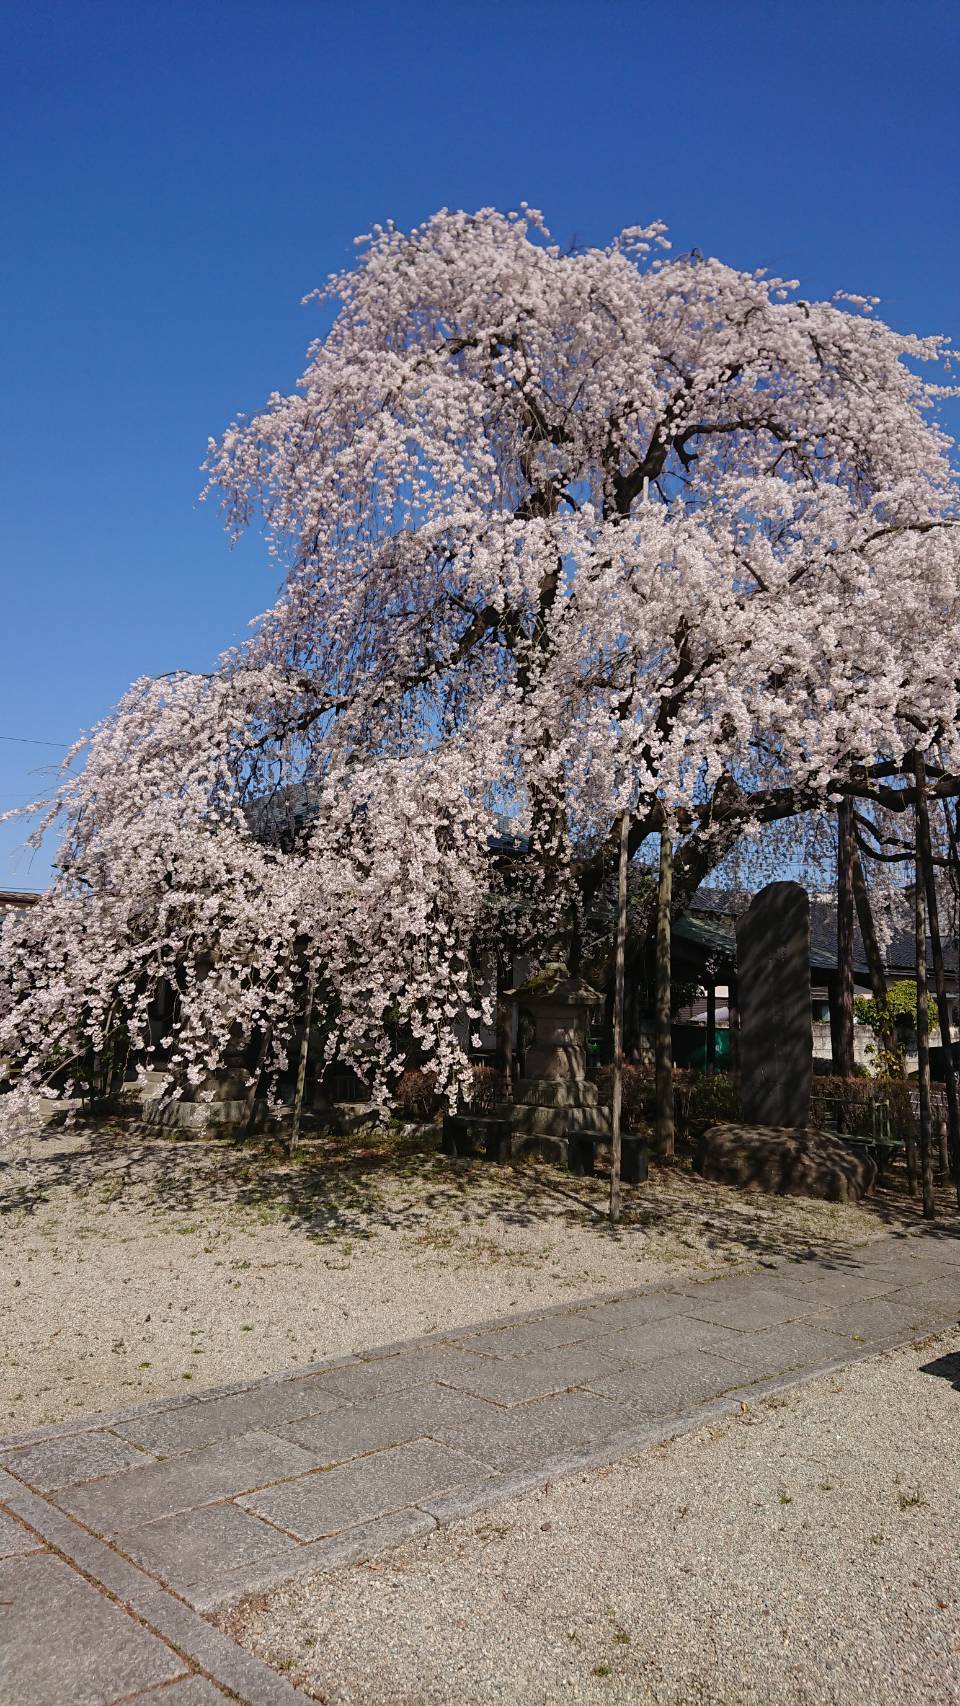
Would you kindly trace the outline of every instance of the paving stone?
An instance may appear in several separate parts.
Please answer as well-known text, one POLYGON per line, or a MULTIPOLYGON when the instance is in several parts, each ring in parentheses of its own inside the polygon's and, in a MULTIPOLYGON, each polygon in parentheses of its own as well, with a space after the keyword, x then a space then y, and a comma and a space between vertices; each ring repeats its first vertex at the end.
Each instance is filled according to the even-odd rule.
POLYGON ((846 1353, 838 1346, 836 1335, 817 1325, 818 1317, 812 1320, 773 1326, 761 1332, 739 1335, 735 1355, 737 1363, 749 1369, 751 1376, 757 1379, 808 1368, 827 1367, 846 1353))
POLYGON ((422 1508, 409 1508, 353 1526, 327 1538, 295 1545, 289 1553, 281 1554, 258 1565, 224 1573, 184 1591, 184 1596, 196 1610, 208 1613, 245 1595, 266 1591, 296 1576, 337 1569, 368 1559, 430 1532, 437 1527, 436 1519, 422 1508))
POLYGON ((684 1300, 683 1292, 671 1290, 628 1297, 597 1305, 586 1312, 585 1317, 592 1323, 592 1333, 608 1332, 621 1328, 636 1328, 658 1320, 674 1317, 682 1312, 684 1300))
POLYGON ((223 1706, 227 1702, 235 1700, 235 1696, 229 1696, 206 1679, 196 1675, 158 1690, 151 1689, 131 1702, 131 1706, 223 1706))
POLYGON ((435 1432, 435 1437, 471 1455, 494 1470, 504 1472, 531 1467, 569 1451, 614 1438, 636 1427, 636 1416, 632 1410, 591 1392, 565 1392, 529 1403, 497 1411, 484 1423, 445 1422, 435 1432))
POLYGON ((758 1375, 746 1366, 705 1353, 698 1354, 684 1353, 644 1367, 635 1366, 591 1381, 591 1390, 628 1404, 640 1414, 646 1416, 668 1416, 699 1405, 758 1379, 758 1375))
POLYGON ((487 1479, 488 1471, 467 1457, 429 1441, 420 1441, 390 1449, 241 1499, 240 1504, 303 1541, 316 1540, 368 1520, 420 1503, 425 1498, 487 1479))
POLYGON ((859 1273, 846 1270, 828 1270, 800 1279, 784 1279, 782 1288, 809 1302, 832 1303, 842 1301, 849 1302, 881 1296, 893 1291, 904 1283, 904 1276, 895 1269, 888 1269, 876 1264, 859 1273))
POLYGON ((837 1336, 849 1343, 882 1345, 901 1343, 929 1327, 929 1317, 920 1306, 905 1305, 900 1301, 901 1293, 896 1301, 890 1301, 885 1298, 859 1300, 854 1308, 840 1307, 817 1318, 818 1324, 824 1331, 837 1336))
POLYGON ((952 1320, 960 1317, 960 1277, 944 1276, 937 1274, 936 1278, 903 1288, 894 1295, 892 1300, 931 1316, 952 1320))
POLYGON ((948 1232, 936 1233, 931 1232, 904 1240, 900 1248, 902 1253, 917 1261, 930 1261, 956 1266, 960 1265, 960 1237, 956 1233, 948 1232))
POLYGON ((414 1390, 378 1397, 357 1405, 343 1406, 332 1414, 283 1423, 277 1430, 283 1437, 308 1448, 322 1465, 329 1466, 425 1436, 435 1436, 443 1424, 488 1427, 500 1411, 494 1406, 457 1389, 430 1384, 414 1390))
POLYGON ((590 1340, 596 1336, 597 1326, 589 1314, 584 1313, 533 1321, 489 1331, 465 1341, 465 1346, 470 1352, 500 1358, 508 1358, 534 1351, 579 1343, 590 1340))
POLYGON ((0 1558, 6 1558, 37 1550, 42 1547, 42 1541, 4 1512, 0 1510, 0 1558))
POLYGON ((331 1370, 329 1374, 316 1376, 324 1390, 353 1401, 360 1401, 380 1394, 387 1395, 434 1382, 456 1383, 456 1376, 463 1372, 464 1362, 468 1360, 465 1353, 445 1342, 434 1346, 416 1347, 405 1353, 361 1361, 331 1370))
POLYGON ((457 1385, 463 1390, 500 1405, 517 1404, 586 1384, 594 1373, 611 1371, 627 1359, 619 1355, 614 1335, 609 1335, 603 1350, 591 1345, 579 1345, 504 1359, 483 1358, 463 1359, 464 1367, 456 1374, 457 1385))
POLYGON ((633 1328, 625 1327, 596 1341, 596 1348, 624 1363, 650 1364, 681 1353, 695 1353, 706 1350, 735 1357, 737 1344, 744 1335, 733 1328, 702 1320, 690 1315, 668 1317, 633 1328))
POLYGON ((118 1431, 126 1438, 154 1453, 166 1456, 197 1448, 211 1442, 254 1430, 273 1430, 278 1423, 306 1415, 324 1413, 345 1408, 345 1401, 312 1378, 256 1387, 228 1397, 200 1401, 180 1410, 163 1412, 118 1425, 118 1431))
POLYGON ((699 1320, 729 1327, 741 1332, 750 1332, 797 1319, 815 1312, 818 1307, 819 1288, 803 1287, 777 1289, 773 1286, 760 1284, 752 1291, 739 1282, 700 1286, 688 1293, 685 1314, 699 1320))
POLYGON ((125 1532, 118 1538, 123 1551, 179 1592, 225 1571, 253 1567, 279 1554, 298 1550, 296 1542, 232 1502, 180 1513, 131 1532, 125 1532))
POLYGON ((106 1706, 111 1702, 126 1699, 151 1686, 185 1675, 188 1667, 172 1648, 142 1627, 63 1560, 49 1553, 39 1553, 0 1564, 0 1598, 3 1602, 3 1639, 0 1645, 0 1700, 11 1706, 106 1706))
POLYGON ((54 1503, 101 1534, 117 1535, 163 1517, 228 1498, 304 1472, 315 1466, 316 1456, 291 1443, 260 1431, 131 1471, 116 1478, 56 1493, 54 1503))
POLYGON ((0 1453, 2 1465, 39 1492, 48 1492, 111 1475, 130 1468, 152 1463, 153 1457, 107 1432, 89 1431, 36 1445, 0 1453))

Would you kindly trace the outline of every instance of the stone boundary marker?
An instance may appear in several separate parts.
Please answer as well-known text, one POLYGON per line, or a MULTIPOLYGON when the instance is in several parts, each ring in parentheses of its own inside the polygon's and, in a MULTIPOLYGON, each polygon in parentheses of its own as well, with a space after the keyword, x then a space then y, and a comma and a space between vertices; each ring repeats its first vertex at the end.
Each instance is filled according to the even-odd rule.
POLYGON ((774 1262, 754 1272, 654 1285, 471 1325, 245 1383, 46 1427, 0 1442, 0 1706, 212 1706, 226 1699, 257 1706, 292 1706, 308 1697, 205 1620, 203 1613, 299 1574, 350 1563, 572 1472, 601 1465, 862 1357, 946 1330, 960 1322, 960 1235, 943 1232, 883 1237, 857 1251, 774 1262))

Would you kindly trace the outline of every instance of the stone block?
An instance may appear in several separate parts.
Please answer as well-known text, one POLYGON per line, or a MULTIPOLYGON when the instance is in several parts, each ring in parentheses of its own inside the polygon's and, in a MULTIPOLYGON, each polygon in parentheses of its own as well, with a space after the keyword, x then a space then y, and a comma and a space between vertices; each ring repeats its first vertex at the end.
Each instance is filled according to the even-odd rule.
POLYGON ((316 1464, 315 1456, 287 1441, 259 1432, 252 1433, 113 1477, 56 1493, 53 1502, 96 1532, 114 1536, 178 1512, 198 1508, 309 1470, 316 1464))
POLYGON ((662 1321, 682 1315, 686 1299, 680 1290, 658 1288, 649 1292, 633 1294, 593 1305, 584 1313, 592 1325, 591 1337, 601 1333, 610 1333, 622 1328, 635 1332, 654 1321, 662 1321))
POLYGON ((561 1454, 601 1443, 629 1432, 634 1422, 633 1411, 596 1394, 573 1390, 495 1413, 491 1421, 481 1424, 442 1423, 439 1437, 501 1474, 545 1463, 561 1454))
POLYGON ((114 1474, 138 1466, 150 1465, 154 1458, 126 1441, 106 1432, 92 1430, 86 1432, 0 1453, 0 1463, 37 1491, 45 1493, 114 1474))
POLYGON ((800 1128, 808 1124, 812 1078, 813 1038, 810 987, 810 900, 801 885, 793 882, 775 882, 760 890, 736 925, 737 969, 740 1017, 739 1050, 743 1115, 747 1125, 800 1128))
POLYGON ((597 1107, 599 1103, 599 1091, 597 1085, 585 1079, 573 1080, 519 1078, 513 1086, 513 1103, 564 1109, 597 1107))
POLYGON ((759 1332, 739 1334, 735 1351, 736 1362, 749 1370, 752 1378, 759 1380, 784 1373, 828 1367, 846 1353, 839 1347, 835 1336, 822 1328, 816 1318, 772 1327, 759 1332))
POLYGON ((696 1356, 703 1351, 735 1359, 737 1344, 743 1335, 728 1327, 680 1314, 631 1325, 623 1325, 607 1334, 598 1335, 594 1343, 596 1349, 621 1366, 628 1364, 647 1366, 685 1354, 696 1356))
POLYGON ((558 1136, 582 1132, 595 1137, 608 1137, 610 1126, 610 1110, 603 1106, 555 1108, 531 1103, 504 1103, 497 1106, 497 1117, 507 1123, 512 1134, 558 1136))
POLYGON ((524 1322, 514 1326, 506 1325, 486 1331, 467 1341, 470 1351, 500 1359, 512 1359, 526 1354, 594 1340, 597 1332, 596 1322, 589 1313, 576 1313, 572 1312, 524 1322))
POLYGON ((704 1352, 687 1352, 644 1366, 632 1366, 606 1376, 599 1375, 590 1382, 590 1389, 627 1405, 642 1415, 664 1417, 709 1402, 758 1378, 747 1366, 704 1352))
MULTIPOLYGON (((235 1602, 240 1596, 269 1591, 278 1585, 295 1577, 346 1568, 389 1551, 435 1529, 436 1520, 422 1509, 410 1507, 347 1528, 317 1541, 293 1544, 291 1551, 235 1571, 227 1571, 185 1591, 184 1597, 197 1610, 207 1612, 235 1602)), ((254 1698, 259 1703, 262 1695, 258 1692, 254 1698)))
POLYGON ((314 1377, 291 1379, 269 1386, 258 1386, 227 1397, 196 1401, 182 1408, 136 1418, 117 1424, 116 1431, 145 1449, 165 1457, 196 1449, 208 1444, 259 1429, 275 1430, 277 1424, 298 1417, 343 1408, 345 1403, 314 1377))
POLYGON ((25 1553, 36 1551, 42 1547, 42 1542, 13 1518, 0 1510, 0 1559, 12 1557, 25 1553))
POLYGON ((249 1103, 241 1100, 198 1102, 146 1100, 141 1104, 140 1117, 144 1123, 166 1129, 204 1130, 214 1128, 242 1130, 249 1124, 256 1127, 265 1116, 266 1104, 256 1104, 252 1117, 249 1103))
POLYGON ((206 1679, 197 1674, 157 1690, 151 1690, 142 1695, 138 1695, 132 1706, 230 1706, 231 1700, 235 1701, 236 1696, 229 1696, 206 1679))
POLYGON ((493 1117, 468 1114, 460 1115, 446 1114, 443 1119, 441 1141, 442 1153, 452 1157, 471 1157, 479 1155, 495 1161, 506 1159, 509 1136, 509 1127, 506 1121, 493 1117))
POLYGON ((643 1135, 621 1134, 621 1177, 624 1183, 635 1185, 646 1182, 648 1178, 650 1148, 648 1140, 643 1135))
POLYGON ((905 1292, 888 1297, 859 1300, 848 1308, 842 1305, 818 1315, 817 1324, 827 1333, 837 1335, 848 1345, 891 1346, 906 1343, 917 1334, 929 1331, 931 1324, 929 1314, 920 1302, 901 1301, 908 1296, 905 1292))
POLYGON ((167 1518, 123 1534, 123 1550, 179 1593, 227 1571, 252 1568, 280 1555, 298 1550, 295 1541, 234 1503, 223 1503, 167 1518))
POLYGON ((356 1403, 372 1397, 403 1392, 432 1383, 457 1386, 462 1384, 461 1376, 472 1367, 474 1360, 451 1345, 440 1344, 414 1347, 389 1356, 375 1357, 343 1365, 317 1377, 333 1393, 356 1403))
POLYGON ((750 1290, 738 1281, 726 1282, 722 1280, 689 1288, 684 1314, 696 1320, 726 1327, 741 1333, 750 1333, 816 1314, 821 1306, 817 1296, 809 1287, 796 1286, 777 1290, 776 1285, 766 1285, 755 1280, 750 1290))
POLYGON ((614 1345, 603 1351, 590 1344, 578 1344, 565 1348, 559 1347, 502 1360, 478 1356, 455 1378, 462 1389, 500 1405, 525 1404, 530 1400, 591 1383, 593 1374, 614 1370, 623 1363, 614 1345))
POLYGON ((566 1168, 569 1163, 569 1144, 567 1138, 553 1134, 521 1131, 512 1133, 509 1146, 510 1158, 522 1160, 533 1157, 550 1163, 561 1168, 566 1168))
POLYGON ((183 1677, 189 1668, 170 1646, 152 1634, 89 1583, 65 1561, 47 1552, 0 1562, 0 1597, 2 1601, 3 1637, 0 1647, 0 1700, 12 1706, 89 1706, 133 1698, 149 1687, 183 1677))
POLYGON ((489 1471, 469 1458, 430 1441, 421 1440, 367 1456, 360 1460, 307 1476, 242 1498, 241 1505, 302 1541, 316 1540, 389 1513, 422 1504, 426 1499, 488 1479, 489 1471))
POLYGON ((409 1390, 342 1407, 337 1414, 310 1417, 282 1425, 282 1436, 309 1449, 324 1467, 421 1438, 438 1436, 438 1428, 449 1425, 486 1427, 497 1413, 492 1406, 466 1393, 444 1386, 422 1383, 409 1390))
POLYGON ((790 1194, 843 1202, 857 1202, 870 1193, 876 1180, 876 1164, 870 1157, 847 1146, 838 1136, 812 1128, 803 1129, 745 1124, 721 1124, 708 1129, 701 1140, 697 1160, 698 1169, 706 1179, 774 1194, 790 1194))

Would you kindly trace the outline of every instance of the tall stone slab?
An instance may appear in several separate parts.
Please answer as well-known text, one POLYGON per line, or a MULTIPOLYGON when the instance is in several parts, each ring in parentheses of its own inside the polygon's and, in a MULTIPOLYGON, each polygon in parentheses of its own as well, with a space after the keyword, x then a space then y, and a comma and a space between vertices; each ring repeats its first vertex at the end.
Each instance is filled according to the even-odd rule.
POLYGON ((739 1042, 743 1113, 745 1124, 796 1128, 808 1125, 812 1078, 813 1038, 810 981, 810 906, 806 890, 795 882, 776 882, 759 891, 736 926, 740 1030, 739 1042))

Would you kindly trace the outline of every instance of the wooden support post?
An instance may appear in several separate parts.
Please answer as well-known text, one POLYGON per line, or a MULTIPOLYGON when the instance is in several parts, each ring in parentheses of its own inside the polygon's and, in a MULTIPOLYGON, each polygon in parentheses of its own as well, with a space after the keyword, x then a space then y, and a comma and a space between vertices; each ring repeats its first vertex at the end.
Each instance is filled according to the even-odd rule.
POLYGON ((934 869, 925 773, 923 760, 919 758, 917 772, 917 793, 916 798, 918 858, 923 868, 923 885, 926 899, 944 1070, 944 1079, 947 1107, 947 1144, 950 1170, 960 1204, 960 1099, 954 1062, 942 942, 939 920, 939 906, 934 869))
MULTIPOLYGON (((512 1072, 513 1060, 513 1019, 512 998, 505 993, 508 986, 507 963, 503 955, 498 951, 496 955, 495 1065, 502 1100, 512 1100, 513 1094, 512 1072)), ((513 982, 512 965, 509 982, 513 982)))
POLYGON ((928 1001, 926 955, 927 913, 921 842, 919 799, 924 789, 924 762, 921 754, 914 753, 914 772, 916 788, 915 823, 915 860, 914 907, 915 923, 918 1075, 922 1209, 924 1219, 932 1219, 935 1214, 933 1186, 933 1156, 931 1114, 928 1001))
POLYGON ((295 1153, 299 1139, 305 1083, 306 1070, 309 1048, 309 1041, 315 991, 315 972, 311 969, 308 981, 303 1036, 299 1053, 295 1094, 291 1126, 289 1151, 291 1158, 295 1153))
POLYGON ((665 815, 661 832, 657 908, 655 1003, 655 1068, 656 1136, 659 1153, 664 1156, 673 1156, 675 1148, 674 1098, 671 1016, 671 972, 672 832, 669 818, 665 815))
POLYGON ((728 1027, 730 1072, 737 1075, 740 1068, 739 1024, 739 1000, 735 971, 730 971, 728 975, 728 1027))
POLYGON ((837 869, 838 876, 836 1026, 834 1067, 840 1076, 851 1079, 854 1074, 854 981, 853 964, 855 907, 853 866, 855 849, 852 800, 844 800, 838 808, 838 846, 837 869))
POLYGON ((707 986, 706 1043, 706 1073, 712 1076, 716 1069, 716 985, 712 973, 707 986))
POLYGON ((621 1127, 624 1050, 624 985, 629 849, 629 814, 625 811, 621 814, 620 827, 617 917, 616 924, 613 1020, 613 1072, 611 1122, 610 1219, 615 1224, 619 1218, 621 1203, 621 1127))

